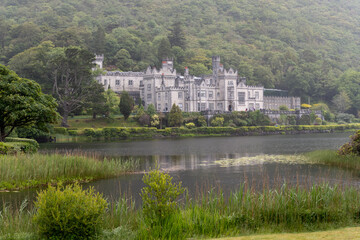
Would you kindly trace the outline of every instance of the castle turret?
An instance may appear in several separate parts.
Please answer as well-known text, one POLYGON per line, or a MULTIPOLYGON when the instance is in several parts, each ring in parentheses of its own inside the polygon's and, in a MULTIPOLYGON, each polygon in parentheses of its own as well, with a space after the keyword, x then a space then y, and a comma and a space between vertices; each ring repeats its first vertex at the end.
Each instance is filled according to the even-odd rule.
POLYGON ((164 69, 168 68, 167 69, 173 70, 173 59, 164 59, 162 62, 162 68, 164 69))
POLYGON ((218 72, 218 71, 220 68, 220 56, 214 56, 212 57, 212 61, 213 75, 216 76, 218 72))
POLYGON ((92 63, 95 63, 101 70, 103 67, 104 55, 96 55, 95 58, 94 62, 92 63))

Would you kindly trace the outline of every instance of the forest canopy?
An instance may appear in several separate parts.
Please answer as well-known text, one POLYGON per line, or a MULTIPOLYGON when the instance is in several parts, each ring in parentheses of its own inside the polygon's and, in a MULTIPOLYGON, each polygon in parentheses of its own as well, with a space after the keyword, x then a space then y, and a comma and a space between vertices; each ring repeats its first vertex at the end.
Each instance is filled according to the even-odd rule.
MULTIPOLYGON (((110 70, 117 69, 124 71, 142 71, 148 66, 159 66, 163 57, 173 57, 177 71, 183 72, 185 67, 189 67, 191 74, 201 75, 211 73, 211 55, 220 55, 225 67, 238 69, 240 76, 245 76, 250 84, 261 84, 268 88, 277 88, 288 90, 290 94, 314 101, 333 102, 335 96, 345 92, 352 101, 357 101, 359 93, 342 84, 346 81, 350 86, 358 83, 360 55, 360 2, 356 0, 305 1, 301 0, 225 0, 221 1, 207 0, 185 0, 181 1, 141 0, 126 1, 119 0, 4 0, 0 2, 0 63, 12 66, 22 59, 18 55, 31 48, 44 48, 44 41, 56 48, 75 46, 87 49, 94 53, 105 55, 105 67, 110 70)), ((353 103, 348 110, 357 114, 357 104, 353 103)), ((17 71, 21 77, 32 77, 25 74, 31 72, 27 69, 24 73, 17 71)))

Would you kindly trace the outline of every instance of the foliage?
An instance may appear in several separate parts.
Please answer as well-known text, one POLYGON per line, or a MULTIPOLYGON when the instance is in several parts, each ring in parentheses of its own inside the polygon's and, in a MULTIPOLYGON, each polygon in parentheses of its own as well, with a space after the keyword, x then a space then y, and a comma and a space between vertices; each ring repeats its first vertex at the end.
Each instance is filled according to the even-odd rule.
POLYGON ((6 144, 11 147, 11 149, 10 153, 36 153, 38 150, 40 146, 39 146, 38 142, 32 139, 20 138, 12 138, 8 137, 6 140, 6 144))
POLYGON ((36 82, 26 79, 20 78, 13 72, 4 66, 0 64, 0 141, 4 141, 7 136, 17 127, 36 126, 40 129, 45 130, 47 123, 56 123, 59 117, 56 111, 57 105, 55 99, 48 95, 42 94, 40 86, 36 82))
POLYGON ((168 119, 169 125, 169 126, 173 127, 177 127, 182 125, 183 121, 183 118, 181 109, 175 104, 174 103, 170 111, 168 119))
POLYGON ((145 113, 143 114, 138 118, 138 122, 143 126, 149 126, 151 124, 151 120, 149 115, 145 113))
POLYGON ((0 176, 0 190, 9 190, 22 189, 32 187, 36 187, 49 184, 49 183, 54 184, 61 182, 70 183, 76 181, 89 181, 91 180, 117 176, 126 172, 132 171, 137 168, 138 161, 135 159, 128 160, 118 159, 106 159, 102 161, 93 157, 88 157, 79 155, 71 154, 64 156, 56 154, 50 154, 48 155, 35 153, 37 154, 23 154, 0 156, 0 169, 2 174, 0 176))
POLYGON ((321 125, 322 123, 322 119, 318 117, 315 119, 315 125, 321 125))
POLYGON ((305 114, 301 116, 298 122, 299 125, 310 125, 311 123, 310 115, 307 115, 305 114))
POLYGON ((196 127, 194 123, 190 122, 191 123, 186 123, 185 126, 190 129, 193 128, 195 128, 196 127))
POLYGON ((75 184, 64 187, 55 187, 49 186, 47 189, 40 192, 35 203, 37 211, 34 216, 34 222, 40 235, 48 238, 49 239, 94 239, 98 233, 99 234, 102 229, 103 221, 103 216, 108 205, 106 201, 99 193, 95 193, 94 189, 90 188, 86 190, 82 189, 79 184, 75 184))
POLYGON ((36 126, 30 127, 28 127, 16 128, 16 132, 18 137, 21 138, 29 138, 34 139, 39 142, 45 142, 49 140, 51 137, 49 128, 50 129, 52 129, 50 125, 48 125, 47 128, 48 128, 47 131, 41 130, 35 127, 36 126))
POLYGON ((281 105, 279 108, 280 111, 289 111, 289 108, 285 105, 281 105))
POLYGON ((153 104, 149 104, 147 107, 146 113, 151 117, 155 114, 156 114, 156 110, 153 104))
POLYGON ((93 87, 100 89, 100 85, 95 85, 91 71, 94 55, 87 50, 77 47, 69 47, 62 49, 58 49, 51 61, 51 67, 53 75, 53 91, 59 103, 59 107, 61 108, 62 121, 61 125, 68 128, 68 124, 67 122, 69 114, 79 109, 92 98, 92 94, 93 87))
POLYGON ((212 119, 211 122, 211 126, 218 127, 220 127, 224 125, 224 118, 220 117, 216 117, 212 119))
POLYGON ((121 113, 124 115, 125 120, 127 120, 131 113, 133 109, 134 105, 134 101, 132 97, 130 96, 128 92, 124 91, 123 91, 120 98, 119 108, 121 113))
POLYGON ((350 137, 350 142, 346 143, 338 150, 338 154, 343 155, 356 155, 360 156, 360 130, 350 137))
POLYGON ((337 114, 335 118, 336 122, 338 122, 342 121, 347 123, 351 123, 352 121, 355 117, 354 115, 345 113, 341 113, 337 114))
POLYGON ((161 172, 159 169, 155 169, 144 175, 143 180, 145 187, 141 189, 141 194, 143 205, 142 204, 143 210, 144 220, 151 226, 164 223, 164 220, 177 210, 177 200, 179 196, 183 194, 185 190, 182 186, 181 182, 177 184, 172 183, 172 177, 166 173, 161 172))
POLYGON ((160 123, 159 118, 159 116, 155 114, 154 113, 151 117, 151 120, 150 125, 153 127, 158 127, 160 123))
POLYGON ((301 103, 301 108, 308 109, 309 109, 313 106, 312 105, 303 103, 302 105, 301 103))
POLYGON ((120 102, 120 98, 113 90, 109 89, 105 91, 104 96, 105 94, 106 104, 106 109, 110 109, 109 110, 110 115, 118 114, 119 112, 119 107, 118 107, 120 102))
POLYGON ((203 127, 207 126, 207 124, 206 120, 204 116, 199 116, 197 119, 197 126, 199 127, 203 127))
POLYGON ((335 96, 334 97, 332 101, 332 102, 335 106, 338 112, 343 113, 347 111, 351 106, 351 101, 348 95, 345 91, 341 91, 340 93, 335 96))

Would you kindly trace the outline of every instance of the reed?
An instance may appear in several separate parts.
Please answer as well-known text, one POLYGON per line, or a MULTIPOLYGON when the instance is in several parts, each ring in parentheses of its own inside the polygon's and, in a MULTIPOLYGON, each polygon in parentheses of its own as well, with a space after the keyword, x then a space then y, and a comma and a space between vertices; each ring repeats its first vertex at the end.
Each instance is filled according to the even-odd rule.
POLYGON ((8 190, 21 189, 29 187, 33 187, 45 184, 55 184, 60 182, 88 181, 97 179, 113 177, 127 172, 134 171, 138 166, 139 162, 135 159, 124 160, 118 159, 105 159, 101 160, 91 157, 79 154, 67 154, 63 155, 57 154, 37 154, 29 155, 19 154, 12 156, 7 155, 3 156, 0 156, 0 190, 8 190))
POLYGON ((359 171, 360 169, 360 156, 350 154, 348 155, 338 155, 336 151, 328 150, 321 150, 319 151, 315 151, 307 153, 305 155, 309 160, 310 162, 319 164, 323 164, 340 168, 359 171))

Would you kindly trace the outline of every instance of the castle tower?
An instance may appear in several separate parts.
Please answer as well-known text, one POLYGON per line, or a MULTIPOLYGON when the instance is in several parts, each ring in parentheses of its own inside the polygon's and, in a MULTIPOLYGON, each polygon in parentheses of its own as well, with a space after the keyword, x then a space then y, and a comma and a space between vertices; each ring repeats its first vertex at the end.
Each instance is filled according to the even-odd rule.
POLYGON ((217 76, 218 71, 220 67, 220 56, 214 56, 212 57, 212 61, 213 75, 216 76, 217 76))
POLYGON ((92 62, 99 66, 100 69, 104 68, 103 67, 104 55, 96 55, 95 58, 94 62, 92 62))
POLYGON ((167 69, 173 70, 173 59, 167 58, 163 60, 162 63, 162 68, 164 69, 169 68, 167 69))

